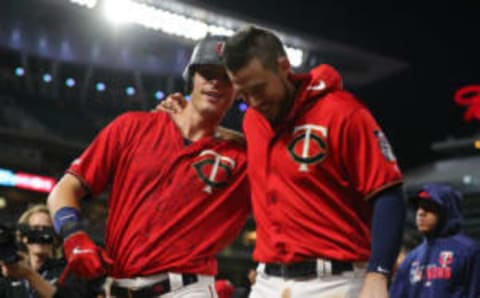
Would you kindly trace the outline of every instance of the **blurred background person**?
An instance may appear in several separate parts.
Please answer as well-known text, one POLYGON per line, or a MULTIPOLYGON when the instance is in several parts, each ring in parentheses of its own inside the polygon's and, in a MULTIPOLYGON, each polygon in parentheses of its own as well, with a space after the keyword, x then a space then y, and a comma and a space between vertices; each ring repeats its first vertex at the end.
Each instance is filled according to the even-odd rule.
MULTIPOLYGON (((55 236, 53 230, 53 226, 48 209, 45 205, 39 204, 28 209, 19 217, 18 224, 20 241, 26 248, 26 255, 28 263, 34 271, 40 271, 44 265, 50 267, 54 266, 56 270, 60 269, 60 273, 63 268, 62 262, 56 258, 60 256, 59 251, 59 241, 55 236)), ((56 277, 52 277, 52 281, 56 279, 56 277)))
POLYGON ((58 241, 55 237, 53 231, 53 225, 46 205, 35 205, 24 212, 20 217, 18 221, 18 239, 20 244, 23 245, 25 250, 18 252, 19 258, 13 262, 9 263, 4 261, 0 263, 2 275, 6 278, 0 281, 0 297, 51 297, 55 291, 54 285, 63 270, 63 262, 55 258, 58 245, 58 241))
POLYGON ((431 184, 423 187, 414 200, 417 209, 416 216, 416 223, 418 231, 424 235, 424 241, 408 254, 398 270, 390 290, 391 298, 437 298, 446 297, 451 298, 464 297, 469 298, 480 297, 480 244, 463 234, 461 227, 462 219, 460 205, 462 197, 460 193, 448 186, 439 184, 431 184))
MULTIPOLYGON (((19 217, 17 228, 17 251, 11 249, 8 254, 1 255, 11 255, 16 253, 17 257, 11 257, 0 261, 1 274, 4 278, 0 278, 0 298, 7 298, 66 297, 72 298, 79 297, 101 297, 102 292, 100 284, 103 280, 96 280, 87 284, 87 280, 82 280, 71 274, 65 276, 66 280, 65 284, 59 285, 59 280, 64 270, 65 262, 60 253, 59 239, 54 236, 53 225, 47 208, 43 203, 29 208, 19 217)), ((11 242, 16 241, 12 234, 11 242)), ((3 228, 4 233, 9 232, 3 228)))

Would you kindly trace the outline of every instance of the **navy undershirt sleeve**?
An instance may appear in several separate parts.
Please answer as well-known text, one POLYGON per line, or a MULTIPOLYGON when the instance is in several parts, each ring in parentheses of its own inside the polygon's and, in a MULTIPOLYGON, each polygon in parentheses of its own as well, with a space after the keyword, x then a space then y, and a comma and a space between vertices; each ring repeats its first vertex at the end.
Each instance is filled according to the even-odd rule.
POLYGON ((373 198, 374 210, 371 231, 371 254, 367 269, 368 272, 378 272, 390 276, 393 265, 398 255, 401 246, 406 210, 406 206, 403 191, 401 186, 396 186, 381 193, 373 198))

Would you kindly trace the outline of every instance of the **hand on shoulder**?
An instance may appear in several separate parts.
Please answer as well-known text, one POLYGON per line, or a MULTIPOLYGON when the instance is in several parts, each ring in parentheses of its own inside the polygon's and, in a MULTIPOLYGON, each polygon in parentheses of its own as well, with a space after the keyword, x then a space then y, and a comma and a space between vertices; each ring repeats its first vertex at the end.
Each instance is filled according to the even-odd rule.
POLYGON ((219 126, 216 131, 215 135, 216 137, 227 141, 231 141, 243 147, 247 146, 246 145, 246 141, 243 134, 237 131, 220 126, 219 126))

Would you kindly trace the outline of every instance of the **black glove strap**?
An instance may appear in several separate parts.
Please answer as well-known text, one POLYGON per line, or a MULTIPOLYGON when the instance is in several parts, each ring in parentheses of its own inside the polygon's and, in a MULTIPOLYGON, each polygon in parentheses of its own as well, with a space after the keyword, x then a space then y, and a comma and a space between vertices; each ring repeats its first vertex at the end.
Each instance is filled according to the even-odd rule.
POLYGON ((64 239, 68 237, 72 234, 81 231, 83 231, 83 226, 80 222, 70 221, 72 222, 67 222, 61 227, 60 232, 60 236, 64 239))

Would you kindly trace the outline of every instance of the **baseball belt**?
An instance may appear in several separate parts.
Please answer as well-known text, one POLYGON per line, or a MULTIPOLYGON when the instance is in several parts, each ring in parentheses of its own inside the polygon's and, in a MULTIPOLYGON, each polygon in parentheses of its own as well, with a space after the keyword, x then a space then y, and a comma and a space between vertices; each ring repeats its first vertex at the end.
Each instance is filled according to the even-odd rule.
POLYGON ((343 272, 354 271, 354 264, 350 262, 346 262, 331 260, 318 259, 316 260, 300 262, 290 264, 270 263, 265 264, 265 273, 272 276, 287 278, 310 278, 322 276, 335 275, 341 275, 343 272))
MULTIPOLYGON (((157 297, 164 294, 169 292, 172 290, 172 286, 169 277, 164 280, 160 281, 148 286, 137 288, 127 288, 112 284, 110 288, 110 292, 111 296, 118 298, 148 298, 157 297)), ((199 280, 197 275, 193 274, 181 274, 182 284, 181 286, 186 286, 194 283, 199 280)))

